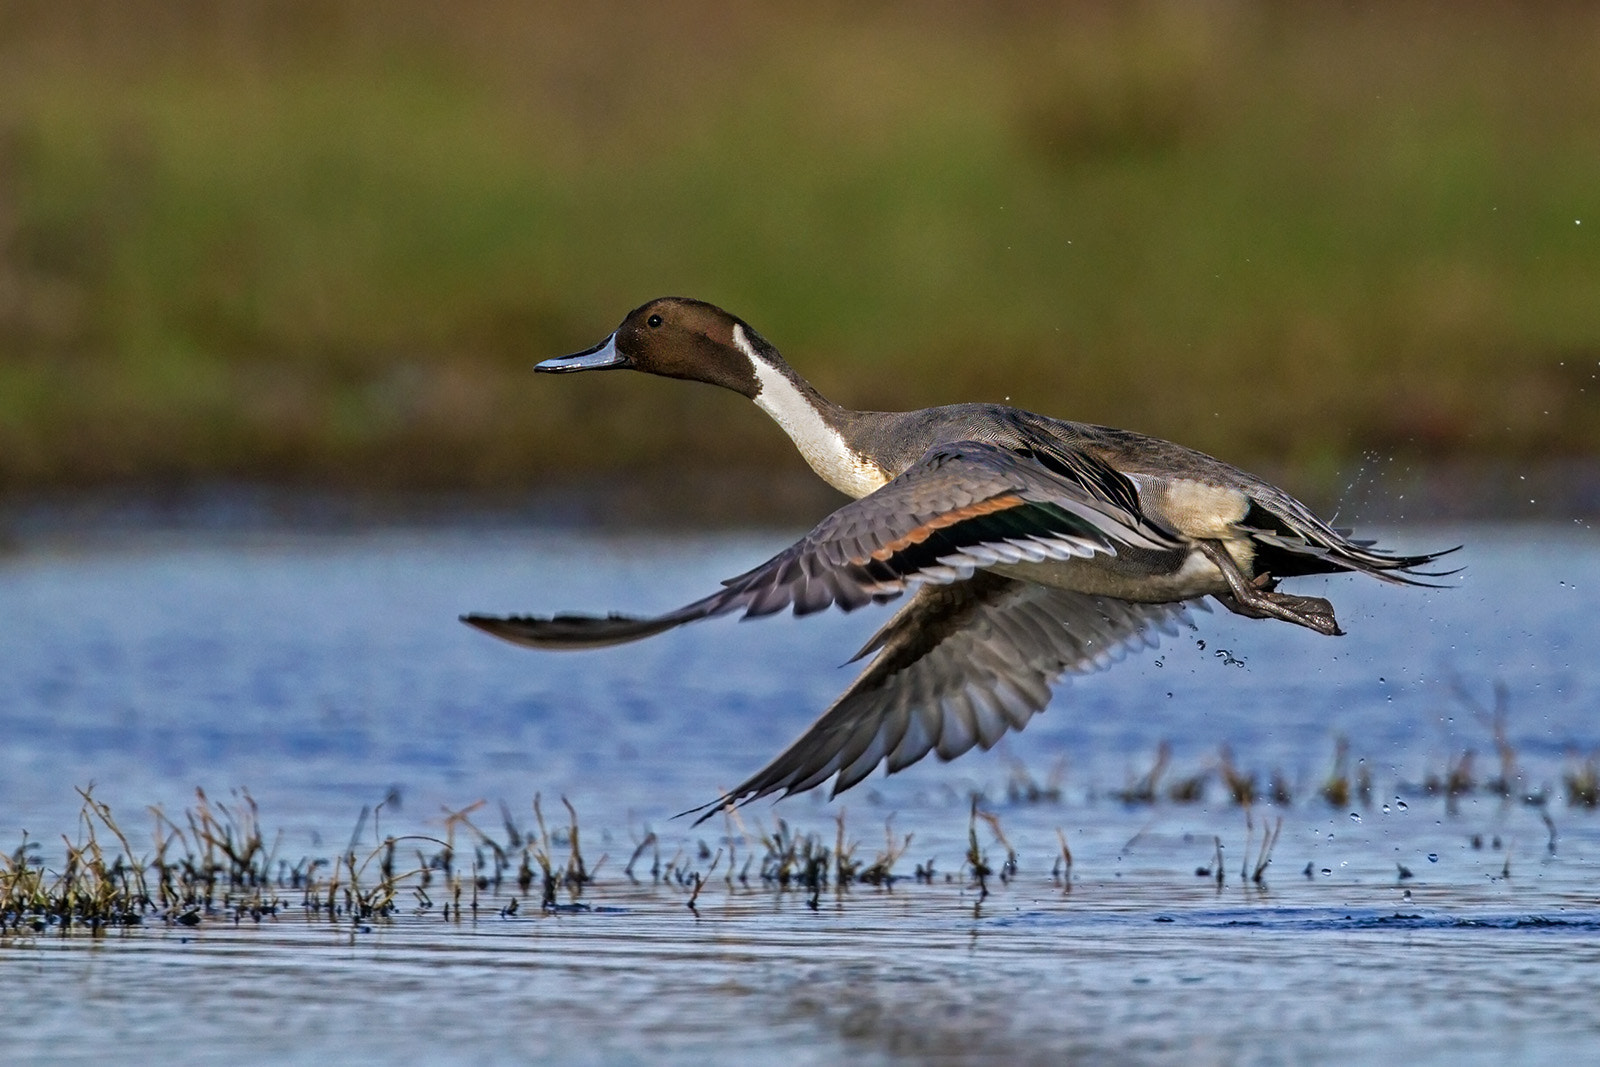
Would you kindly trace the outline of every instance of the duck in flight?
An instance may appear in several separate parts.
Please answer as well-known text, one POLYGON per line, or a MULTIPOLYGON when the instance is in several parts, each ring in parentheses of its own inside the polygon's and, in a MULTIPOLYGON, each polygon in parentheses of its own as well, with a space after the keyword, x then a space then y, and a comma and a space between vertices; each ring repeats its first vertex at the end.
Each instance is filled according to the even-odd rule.
POLYGON ((1349 571, 1411 586, 1442 573, 1418 570, 1446 553, 1392 554, 1335 529, 1279 488, 1201 452, 1129 431, 1058 420, 1007 406, 971 403, 904 412, 853 411, 825 400, 750 325, 708 302, 664 297, 632 311, 612 334, 592 349, 537 364, 543 373, 627 369, 720 385, 745 396, 775 419, 819 477, 852 498, 793 545, 704 598, 659 616, 464 616, 462 621, 513 643, 547 649, 582 649, 627 643, 700 619, 738 612, 748 619, 784 611, 804 616, 836 605, 846 611, 914 593, 854 658, 876 654, 863 672, 797 740, 757 773, 704 809, 701 817, 766 796, 804 792, 833 779, 833 795, 852 787, 883 762, 891 774, 934 752, 943 761, 992 744, 1042 710, 1061 676, 1102 667, 1128 647, 1155 644, 1154 631, 1172 631, 1188 602, 1209 596, 1237 615, 1290 622, 1334 637, 1342 633, 1329 600, 1279 591, 1285 577, 1349 571))

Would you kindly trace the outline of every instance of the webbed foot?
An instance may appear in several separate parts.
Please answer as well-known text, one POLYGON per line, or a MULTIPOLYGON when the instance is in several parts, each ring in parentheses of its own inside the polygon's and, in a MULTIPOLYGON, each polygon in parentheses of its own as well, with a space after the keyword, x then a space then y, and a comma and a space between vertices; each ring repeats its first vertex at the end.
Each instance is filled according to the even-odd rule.
POLYGON ((1251 618, 1273 618, 1303 626, 1328 636, 1341 636, 1343 632, 1337 622, 1331 602, 1323 598, 1299 596, 1276 592, 1277 580, 1264 573, 1250 580, 1245 577, 1232 557, 1220 543, 1212 541, 1200 541, 1199 548, 1218 568, 1229 585, 1229 594, 1215 594, 1215 599, 1230 611, 1251 618))

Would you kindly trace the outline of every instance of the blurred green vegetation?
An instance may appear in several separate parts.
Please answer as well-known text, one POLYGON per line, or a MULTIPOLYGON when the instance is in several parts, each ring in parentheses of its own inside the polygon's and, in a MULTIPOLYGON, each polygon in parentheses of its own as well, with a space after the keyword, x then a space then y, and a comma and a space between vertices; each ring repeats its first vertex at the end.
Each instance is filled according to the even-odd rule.
POLYGON ((0 488, 227 479, 398 488, 517 488, 674 466, 772 468, 800 462, 762 416, 729 394, 620 374, 536 380, 532 362, 594 343, 638 302, 670 292, 709 298, 750 320, 835 400, 863 408, 1002 398, 1050 414, 1139 428, 1249 464, 1325 482, 1365 450, 1413 459, 1583 457, 1600 453, 1600 13, 1594 5, 1226 2, 815 5, 340 2, 0 2, 0 488))

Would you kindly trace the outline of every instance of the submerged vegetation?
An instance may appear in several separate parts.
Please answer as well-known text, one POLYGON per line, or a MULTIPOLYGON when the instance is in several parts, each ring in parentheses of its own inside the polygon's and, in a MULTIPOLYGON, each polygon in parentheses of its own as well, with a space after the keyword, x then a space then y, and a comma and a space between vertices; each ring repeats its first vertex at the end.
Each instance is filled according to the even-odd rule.
POLYGON ((1590 218, 1600 171, 1594 10, 1588 6, 1235 4, 884 6, 877 7, 653 5, 132 3, 11 5, 0 11, 0 488, 231 478, 397 487, 522 488, 599 471, 635 472, 699 455, 760 470, 791 461, 778 435, 708 391, 616 381, 534 382, 531 361, 593 343, 638 301, 668 292, 706 296, 748 317, 838 400, 867 408, 986 398, 1162 434, 1246 463, 1288 465, 1325 484, 1365 449, 1406 459, 1576 457, 1600 452, 1600 217, 1590 218))

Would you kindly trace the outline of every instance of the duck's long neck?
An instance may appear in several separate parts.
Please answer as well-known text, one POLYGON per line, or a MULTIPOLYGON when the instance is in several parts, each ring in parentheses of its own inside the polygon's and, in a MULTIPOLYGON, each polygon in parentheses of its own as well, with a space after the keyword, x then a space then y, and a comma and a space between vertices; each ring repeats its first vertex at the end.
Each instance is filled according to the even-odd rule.
POLYGON ((760 387, 753 401, 773 418, 793 442, 813 470, 828 483, 851 497, 860 498, 874 491, 888 481, 889 475, 849 443, 846 432, 850 413, 829 401, 787 365, 773 347, 738 323, 732 332, 735 344, 750 362, 760 387))

